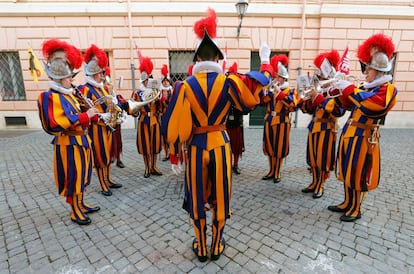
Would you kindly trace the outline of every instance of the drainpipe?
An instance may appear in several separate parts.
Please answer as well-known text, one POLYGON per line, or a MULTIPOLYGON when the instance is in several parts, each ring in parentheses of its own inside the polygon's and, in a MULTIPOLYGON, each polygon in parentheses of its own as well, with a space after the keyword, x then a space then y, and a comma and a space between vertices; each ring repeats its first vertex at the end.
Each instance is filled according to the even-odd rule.
MULTIPOLYGON (((299 63, 301 65, 297 68, 298 76, 301 74, 302 67, 303 63, 303 59, 304 43, 304 36, 306 25, 306 10, 307 0, 303 0, 302 12, 302 16, 301 35, 300 52, 299 63)), ((298 121, 297 123, 298 117, 298 110, 296 110, 295 114, 295 118, 294 127, 297 128, 297 127, 298 121)))
MULTIPOLYGON (((133 53, 134 48, 134 44, 132 34, 132 19, 131 8, 131 4, 130 0, 127 1, 128 17, 129 39, 130 45, 130 58, 131 74, 132 92, 134 92, 136 88, 135 87, 135 69, 133 53)), ((135 128, 137 128, 137 119, 135 116, 134 119, 135 128)))

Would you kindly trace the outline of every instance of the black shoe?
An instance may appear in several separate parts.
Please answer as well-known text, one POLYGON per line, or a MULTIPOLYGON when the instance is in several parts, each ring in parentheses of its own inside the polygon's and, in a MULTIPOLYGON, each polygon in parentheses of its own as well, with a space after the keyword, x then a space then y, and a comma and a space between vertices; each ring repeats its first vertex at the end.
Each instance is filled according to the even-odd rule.
POLYGON ((117 161, 116 166, 117 164, 117 167, 121 168, 125 168, 125 166, 122 161, 117 161))
POLYGON ((218 260, 223 253, 225 249, 226 244, 225 243, 224 239, 221 240, 221 245, 222 249, 220 250, 219 254, 211 254, 210 260, 211 259, 213 261, 214 261, 218 260))
POLYGON ((317 199, 322 197, 324 193, 324 191, 316 193, 315 193, 311 196, 315 199, 317 199))
POLYGON ((163 158, 162 161, 168 161, 169 160, 169 156, 167 156, 163 158))
POLYGON ((112 193, 108 188, 108 191, 106 191, 102 190, 101 193, 102 194, 105 196, 111 196, 112 194, 112 193))
POLYGON ((346 209, 339 208, 338 206, 332 205, 330 206, 328 206, 328 210, 329 210, 333 212, 346 212, 346 209))
POLYGON ((236 164, 233 168, 233 172, 237 175, 239 175, 241 173, 240 170, 236 164))
POLYGON ((158 170, 155 169, 151 171, 151 174, 157 176, 159 176, 164 175, 158 170))
POLYGON ((150 177, 150 173, 146 172, 144 174, 144 178, 149 178, 150 177))
POLYGON ((314 192, 314 190, 307 187, 304 188, 300 191, 304 193, 309 193, 314 192))
POLYGON ((263 175, 262 180, 270 180, 274 178, 274 176, 272 175, 268 175, 270 174, 264 176, 263 175))
POLYGON ((108 186, 109 184, 109 188, 114 188, 115 189, 123 187, 122 186, 122 184, 118 183, 109 183, 108 186))
POLYGON ((79 219, 73 219, 71 218, 72 221, 75 222, 80 225, 89 225, 91 223, 91 219, 89 217, 85 217, 87 218, 83 220, 79 219))
POLYGON ((273 182, 276 184, 281 182, 281 179, 279 178, 275 178, 274 177, 273 182))
POLYGON ((345 215, 345 214, 340 217, 340 220, 346 222, 352 222, 356 220, 361 218, 361 214, 359 212, 358 215, 354 217, 355 216, 349 216, 345 215))
POLYGON ((98 206, 89 207, 83 206, 84 210, 82 211, 87 214, 88 214, 92 213, 97 212, 100 210, 100 207, 98 206))
POLYGON ((206 262, 208 258, 207 256, 199 256, 198 253, 198 245, 196 237, 193 241, 192 245, 192 249, 195 254, 200 262, 206 262))

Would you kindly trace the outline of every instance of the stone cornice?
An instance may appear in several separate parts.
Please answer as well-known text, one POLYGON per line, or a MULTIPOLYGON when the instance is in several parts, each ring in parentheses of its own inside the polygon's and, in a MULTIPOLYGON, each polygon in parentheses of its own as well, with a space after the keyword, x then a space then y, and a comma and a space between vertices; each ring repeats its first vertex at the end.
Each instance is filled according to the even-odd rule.
MULTIPOLYGON (((113 16, 126 15, 128 12, 128 3, 123 1, 117 2, 43 2, 39 3, 31 2, 5 2, 0 2, 0 16, 6 17, 33 16, 97 16, 113 16)), ((311 17, 337 17, 380 18, 398 18, 405 19, 412 18, 414 11, 414 6, 406 6, 366 5, 332 4, 308 4, 306 7, 306 16, 311 17)), ((235 5, 231 3, 215 3, 214 6, 209 3, 201 2, 157 2, 150 1, 146 2, 132 2, 130 5, 132 16, 203 16, 209 6, 213 6, 216 12, 220 16, 236 16, 236 12, 235 5)), ((298 17, 302 15, 303 4, 250 4, 247 12, 246 17, 250 17, 254 16, 259 17, 298 17)))

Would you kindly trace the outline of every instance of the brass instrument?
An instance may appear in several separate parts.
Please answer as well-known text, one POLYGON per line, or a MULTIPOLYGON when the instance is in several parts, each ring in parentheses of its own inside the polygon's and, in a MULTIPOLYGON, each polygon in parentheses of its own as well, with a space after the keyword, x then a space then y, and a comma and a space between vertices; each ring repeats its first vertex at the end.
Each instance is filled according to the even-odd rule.
MULTIPOLYGON (((108 91, 111 95, 104 96, 98 99, 97 101, 101 100, 100 103, 105 102, 107 106, 107 111, 112 114, 111 118, 108 122, 111 126, 115 128, 117 125, 123 123, 125 119, 125 113, 117 104, 118 101, 116 91, 111 80, 109 76, 105 76, 105 82, 108 86, 108 91)), ((120 77, 120 83, 121 81, 122 77, 121 79, 120 77)))
MULTIPOLYGON (((75 91, 75 96, 82 100, 82 101, 88 109, 93 108, 98 104, 100 104, 106 100, 105 96, 100 98, 94 102, 85 96, 75 85, 71 84, 72 87, 75 91)), ((111 132, 115 131, 115 128, 110 125, 107 121, 103 120, 105 124, 109 129, 111 132)), ((101 113, 97 113, 98 116, 101 120, 101 113)))
POLYGON ((142 90, 141 89, 140 97, 141 97, 143 101, 142 102, 138 102, 130 98, 128 101, 130 112, 133 116, 137 116, 141 107, 146 105, 152 102, 158 98, 160 97, 161 91, 160 87, 160 83, 158 80, 154 79, 148 79, 148 82, 147 87, 142 90))
POLYGON ((339 90, 335 89, 335 84, 340 80, 345 80, 353 82, 358 86, 359 86, 359 82, 358 78, 352 75, 346 75, 342 73, 336 73, 336 75, 332 78, 325 80, 318 80, 317 76, 312 76, 312 79, 313 85, 308 86, 302 90, 303 98, 305 99, 309 99, 309 94, 312 89, 314 89, 319 93, 323 94, 325 97, 330 98, 334 98, 338 97, 342 95, 342 90, 339 90), (331 91, 335 90, 335 92, 331 91))

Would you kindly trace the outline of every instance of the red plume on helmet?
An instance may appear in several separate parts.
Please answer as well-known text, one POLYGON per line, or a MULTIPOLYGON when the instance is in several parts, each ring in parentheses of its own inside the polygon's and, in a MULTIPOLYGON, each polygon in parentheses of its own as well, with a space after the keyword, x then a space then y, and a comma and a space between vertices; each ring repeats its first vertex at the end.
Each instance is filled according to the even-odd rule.
POLYGON ((284 66, 286 67, 288 64, 289 60, 287 56, 283 54, 279 54, 281 55, 276 55, 271 58, 270 63, 272 66, 276 74, 278 72, 279 68, 279 62, 284 66))
POLYGON ((84 59, 85 63, 89 63, 94 57, 97 59, 97 63, 100 68, 106 68, 108 64, 108 59, 106 53, 101 49, 96 46, 97 45, 92 44, 90 48, 87 49, 84 55, 84 59))
POLYGON ((73 77, 78 73, 73 73, 73 69, 77 69, 81 67, 82 63, 82 56, 80 52, 77 48, 70 44, 56 39, 52 39, 44 42, 42 46, 42 51, 44 58, 48 61, 44 64, 45 70, 50 79, 56 80, 60 80, 69 77, 73 77))
POLYGON ((387 56, 389 61, 391 59, 395 50, 395 47, 393 43, 391 38, 386 36, 382 32, 374 35, 369 38, 362 44, 358 48, 357 55, 360 61, 367 64, 370 62, 374 54, 378 52, 383 52, 387 56))
POLYGON ((144 72, 146 72, 150 76, 153 70, 153 64, 150 58, 148 57, 142 57, 142 62, 140 64, 139 69, 141 73, 144 72))
POLYGON ((229 73, 233 73, 236 74, 238 69, 237 63, 235 61, 232 65, 232 66, 229 67, 228 71, 229 73))
POLYGON ((217 17, 215 12, 213 9, 209 8, 207 12, 207 16, 205 18, 201 19, 196 22, 195 23, 193 28, 195 33, 198 38, 199 39, 203 39, 204 35, 205 30, 212 39, 216 38, 217 17))
POLYGON ((334 49, 333 49, 329 52, 325 52, 321 53, 314 58, 313 64, 319 69, 321 69, 321 66, 324 60, 327 59, 331 65, 336 70, 338 70, 338 66, 340 62, 340 55, 338 51, 334 49))
POLYGON ((163 79, 168 78, 169 74, 168 67, 165 63, 161 69, 161 73, 163 77, 163 79))
POLYGON ((105 69, 105 74, 106 76, 110 76, 111 75, 111 71, 109 66, 108 65, 105 69))
POLYGON ((225 58, 214 39, 216 38, 217 17, 216 13, 213 9, 209 8, 207 12, 207 16, 204 18, 199 20, 194 23, 193 29, 197 37, 200 41, 198 42, 193 60, 195 63, 197 60, 197 56, 201 56, 205 50, 210 51, 214 51, 218 56, 220 61, 225 58))
POLYGON ((190 64, 187 69, 187 72, 189 76, 192 76, 193 66, 193 64, 190 64))
POLYGON ((51 39, 43 43, 42 50, 43 55, 45 59, 49 61, 54 58, 54 53, 59 52, 57 51, 64 52, 64 53, 66 60, 70 65, 73 69, 77 69, 81 67, 82 63, 82 56, 80 51, 75 47, 63 41, 61 41, 57 39, 51 39))

